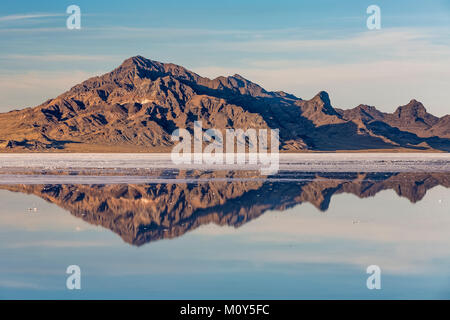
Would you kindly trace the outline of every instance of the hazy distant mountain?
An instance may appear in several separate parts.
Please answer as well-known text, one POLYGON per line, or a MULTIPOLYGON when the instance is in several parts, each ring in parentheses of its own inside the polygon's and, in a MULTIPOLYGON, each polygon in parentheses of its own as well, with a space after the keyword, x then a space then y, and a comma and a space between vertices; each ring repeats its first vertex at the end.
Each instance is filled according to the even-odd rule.
MULTIPOLYGON (((450 189, 450 173, 297 173, 297 181, 280 181, 262 180, 258 172, 239 171, 235 172, 192 173, 191 174, 197 178, 207 180, 209 182, 126 185, 128 184, 102 185, 0 185, 0 189, 36 195, 69 211, 74 215, 89 223, 102 226, 120 235, 127 243, 139 245, 160 239, 178 237, 202 225, 212 223, 238 227, 254 219, 271 210, 285 210, 304 203, 310 203, 323 212, 329 208, 332 196, 343 193, 353 194, 361 198, 371 197, 381 191, 392 189, 401 197, 407 197, 412 203, 422 199, 428 190, 439 185, 450 189), (226 178, 237 178, 227 181, 213 181, 212 178, 226 178)), ((178 178, 185 177, 185 173, 180 172, 178 178)))
POLYGON ((137 56, 126 60, 117 68, 109 73, 88 79, 55 98, 51 99, 36 107, 0 114, 0 151, 6 152, 23 151, 46 151, 97 152, 108 151, 121 152, 170 151, 172 144, 170 136, 175 128, 193 129, 193 121, 199 120, 203 122, 203 128, 276 128, 280 129, 281 149, 289 151, 320 150, 324 151, 381 149, 388 150, 433 150, 450 151, 450 115, 439 118, 428 113, 420 102, 413 100, 405 106, 401 106, 392 114, 379 112, 375 107, 362 105, 350 110, 335 109, 331 104, 328 94, 322 91, 310 100, 304 100, 283 92, 268 92, 258 85, 238 75, 213 79, 204 78, 180 66, 168 63, 162 63, 137 56))

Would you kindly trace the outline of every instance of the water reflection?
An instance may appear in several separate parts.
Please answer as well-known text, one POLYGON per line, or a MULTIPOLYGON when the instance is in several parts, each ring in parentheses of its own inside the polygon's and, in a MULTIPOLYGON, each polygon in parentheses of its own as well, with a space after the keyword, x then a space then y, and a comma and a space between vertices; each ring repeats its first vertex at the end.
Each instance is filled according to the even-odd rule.
POLYGON ((203 225, 213 223, 217 225, 239 227, 271 210, 283 211, 303 203, 310 203, 321 211, 328 211, 333 195, 345 193, 352 194, 362 198, 374 197, 380 191, 393 189, 399 197, 407 198, 413 203, 420 201, 428 190, 436 186, 450 187, 450 173, 315 173, 281 172, 276 176, 261 178, 257 172, 237 171, 235 172, 187 172, 167 175, 162 174, 151 182, 143 184, 43 184, 0 185, 1 189, 35 195, 68 211, 73 215, 91 224, 102 226, 116 233, 127 243, 138 246, 158 240, 178 237, 203 225), (174 182, 160 182, 162 177, 174 182))

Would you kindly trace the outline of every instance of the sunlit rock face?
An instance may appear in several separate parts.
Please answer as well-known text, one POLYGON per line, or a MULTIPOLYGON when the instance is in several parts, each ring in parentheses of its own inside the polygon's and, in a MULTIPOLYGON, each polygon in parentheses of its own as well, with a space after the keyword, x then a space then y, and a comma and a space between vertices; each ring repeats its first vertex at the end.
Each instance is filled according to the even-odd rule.
POLYGON ((68 91, 35 107, 0 114, 0 152, 33 151, 111 152, 167 152, 174 146, 170 136, 176 128, 193 129, 195 121, 201 121, 204 129, 213 128, 223 130, 229 128, 252 129, 271 128, 280 130, 280 149, 287 152, 311 150, 431 150, 450 151, 449 115, 439 118, 429 114, 420 102, 413 100, 392 113, 383 113, 371 106, 361 105, 353 109, 343 110, 334 108, 327 93, 322 91, 310 100, 303 100, 285 92, 270 92, 239 75, 208 79, 175 64, 158 62, 138 56, 125 60, 118 68, 101 76, 91 78, 75 86, 68 91))

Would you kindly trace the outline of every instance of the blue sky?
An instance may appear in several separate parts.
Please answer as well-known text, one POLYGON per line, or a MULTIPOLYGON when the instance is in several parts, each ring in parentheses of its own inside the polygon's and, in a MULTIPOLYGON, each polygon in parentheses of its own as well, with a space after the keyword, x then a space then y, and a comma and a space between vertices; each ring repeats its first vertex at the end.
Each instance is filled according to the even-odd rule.
POLYGON ((25 1, 1 2, 0 10, 0 111, 37 105, 49 98, 54 97, 88 77, 110 71, 128 57, 139 54, 155 60, 180 64, 204 76, 213 77, 238 73, 270 90, 285 90, 307 100, 321 90, 329 91, 334 107, 350 108, 362 103, 374 105, 385 111, 390 111, 414 98, 422 101, 429 111, 437 115, 450 114, 450 0, 414 1, 324 1, 188 1, 74 1, 25 1), (67 30, 66 25, 66 7, 76 3, 81 9, 81 30, 67 30), (366 8, 374 3, 381 8, 381 30, 368 30, 366 26, 366 8))

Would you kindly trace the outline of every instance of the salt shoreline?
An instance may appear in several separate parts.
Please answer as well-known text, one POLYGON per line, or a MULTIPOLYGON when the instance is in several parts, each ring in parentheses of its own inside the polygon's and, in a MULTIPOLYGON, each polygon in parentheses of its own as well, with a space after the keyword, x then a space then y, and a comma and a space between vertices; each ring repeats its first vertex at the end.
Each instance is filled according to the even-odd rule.
MULTIPOLYGON (((5 174, 21 171, 57 170, 82 171, 109 169, 118 170, 123 174, 138 169, 148 170, 157 169, 196 170, 259 170, 262 165, 240 164, 176 164, 171 161, 170 154, 127 154, 123 153, 117 154, 101 154, 95 153, 91 154, 47 153, 29 153, 27 154, 0 154, 0 173, 5 174)), ((279 171, 314 172, 450 172, 450 153, 306 153, 304 154, 279 154, 279 171)))

